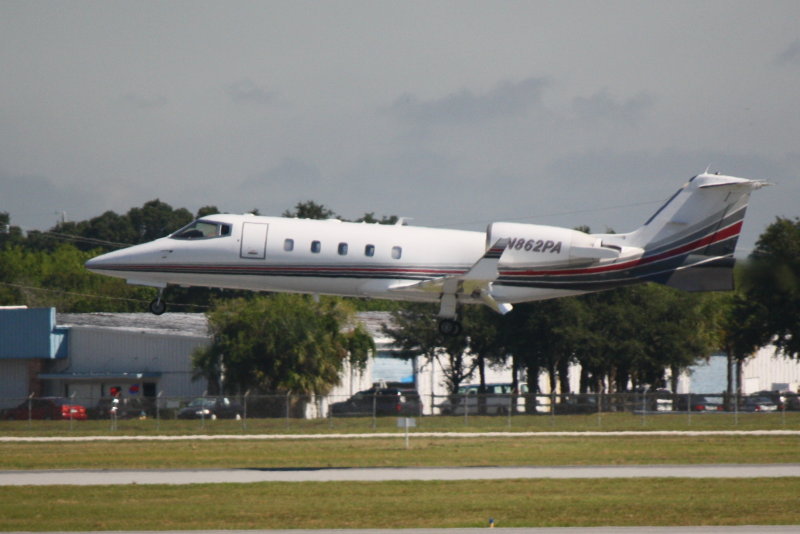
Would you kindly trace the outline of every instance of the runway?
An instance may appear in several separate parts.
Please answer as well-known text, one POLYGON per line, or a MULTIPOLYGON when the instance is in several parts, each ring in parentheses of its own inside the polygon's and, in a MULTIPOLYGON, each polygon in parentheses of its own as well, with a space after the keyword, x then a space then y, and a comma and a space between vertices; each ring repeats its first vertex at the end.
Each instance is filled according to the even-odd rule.
POLYGON ((136 484, 141 485, 164 484, 171 485, 205 483, 309 482, 360 481, 364 482, 397 481, 520 479, 619 478, 709 478, 800 477, 800 464, 721 464, 615 466, 497 467, 343 468, 269 469, 247 468, 238 469, 144 470, 60 470, 0 471, 0 486, 47 485, 115 485, 136 484))

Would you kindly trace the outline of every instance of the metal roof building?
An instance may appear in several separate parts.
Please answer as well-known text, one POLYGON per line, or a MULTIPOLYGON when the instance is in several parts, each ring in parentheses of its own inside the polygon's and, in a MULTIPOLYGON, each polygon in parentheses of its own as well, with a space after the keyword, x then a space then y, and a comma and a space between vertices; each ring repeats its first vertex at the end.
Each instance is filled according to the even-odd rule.
MULTIPOLYGON (((31 309, 14 307, 0 309, 0 397, 17 398, 26 398, 31 391, 41 396, 42 392, 35 378, 45 365, 67 358, 67 330, 56 326, 56 314, 53 308, 31 309)), ((7 407, 1 403, 0 407, 7 407)))
POLYGON ((156 396, 159 392, 171 396, 189 396, 202 394, 206 384, 192 380, 191 355, 195 349, 208 343, 207 319, 201 314, 168 314, 158 317, 147 314, 57 314, 53 308, 39 309, 0 309, 0 408, 14 406, 31 393, 36 395, 71 396, 88 406, 94 406, 100 398, 109 396, 113 388, 145 396, 156 396))

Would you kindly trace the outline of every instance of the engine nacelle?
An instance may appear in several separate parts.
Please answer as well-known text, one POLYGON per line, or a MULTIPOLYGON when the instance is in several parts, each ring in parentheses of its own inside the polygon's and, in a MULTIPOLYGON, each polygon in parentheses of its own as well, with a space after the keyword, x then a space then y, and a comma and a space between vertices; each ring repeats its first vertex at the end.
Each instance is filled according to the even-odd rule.
POLYGON ((498 239, 507 238, 508 244, 501 261, 503 264, 524 265, 572 264, 577 263, 587 264, 603 260, 612 260, 620 257, 621 247, 603 244, 603 239, 575 230, 549 226, 499 222, 490 224, 487 230, 487 246, 494 244, 498 239))

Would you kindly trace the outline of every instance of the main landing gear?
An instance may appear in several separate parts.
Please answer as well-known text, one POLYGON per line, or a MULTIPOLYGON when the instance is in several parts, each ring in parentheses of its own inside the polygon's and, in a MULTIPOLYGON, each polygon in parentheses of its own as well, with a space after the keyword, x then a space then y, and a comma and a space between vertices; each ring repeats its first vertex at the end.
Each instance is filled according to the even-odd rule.
POLYGON ((445 318, 440 320, 438 325, 438 329, 441 334, 445 336, 455 336, 460 334, 462 330, 462 326, 460 322, 454 319, 445 318))
POLYGON ((460 323, 457 319, 457 300, 455 294, 455 288, 445 287, 446 292, 441 293, 440 308, 438 315, 439 319, 438 329, 440 333, 445 336, 455 336, 461 333, 462 327, 460 323))

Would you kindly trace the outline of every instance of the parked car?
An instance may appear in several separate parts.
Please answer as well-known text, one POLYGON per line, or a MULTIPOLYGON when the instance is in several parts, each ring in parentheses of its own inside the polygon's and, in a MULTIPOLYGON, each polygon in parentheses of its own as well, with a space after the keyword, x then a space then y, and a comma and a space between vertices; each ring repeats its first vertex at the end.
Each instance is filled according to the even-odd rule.
POLYGON ((199 419, 203 418, 212 419, 241 419, 243 411, 242 406, 237 402, 233 401, 226 397, 202 397, 194 399, 185 407, 178 412, 177 417, 181 419, 199 419))
POLYGON ((774 391, 766 390, 756 392, 751 395, 753 397, 768 397, 773 403, 777 405, 777 410, 797 411, 800 410, 800 396, 798 393, 790 391, 782 391, 776 390, 774 391))
POLYGON ((647 392, 646 397, 649 402, 649 409, 658 412, 666 412, 673 411, 673 393, 667 389, 660 388, 653 391, 647 392))
POLYGON ((778 411, 778 405, 773 402, 769 397, 756 395, 754 396, 749 396, 745 398, 740 411, 751 412, 773 412, 778 411))
POLYGON ((486 384, 482 393, 480 385, 468 385, 460 386, 457 393, 449 396, 438 407, 442 415, 453 415, 474 414, 499 415, 508 414, 515 402, 517 412, 525 412, 525 396, 528 392, 527 384, 520 384, 519 389, 515 394, 513 385, 509 383, 500 383, 498 384, 486 384))
POLYGON ((783 402, 785 410, 800 411, 800 394, 793 392, 781 392, 781 398, 783 402))
POLYGON ((355 394, 347 400, 330 404, 330 414, 334 416, 359 416, 386 415, 419 416, 422 412, 422 404, 417 389, 394 387, 378 388, 374 387, 355 394))
POLYGON ((722 397, 690 394, 680 394, 676 398, 677 409, 681 411, 712 412, 723 411, 724 407, 722 397))
MULTIPOLYGON (((583 394, 572 394, 558 395, 554 396, 555 402, 552 409, 554 414, 586 414, 598 412, 598 395, 594 393, 585 393, 583 394)), ((601 395, 601 407, 600 411, 611 411, 612 397, 608 395, 601 395)))
POLYGON ((16 407, 8 410, 4 414, 4 418, 14 420, 40 419, 47 420, 87 420, 87 415, 86 408, 81 405, 73 403, 70 399, 58 397, 42 397, 27 400, 16 407))

